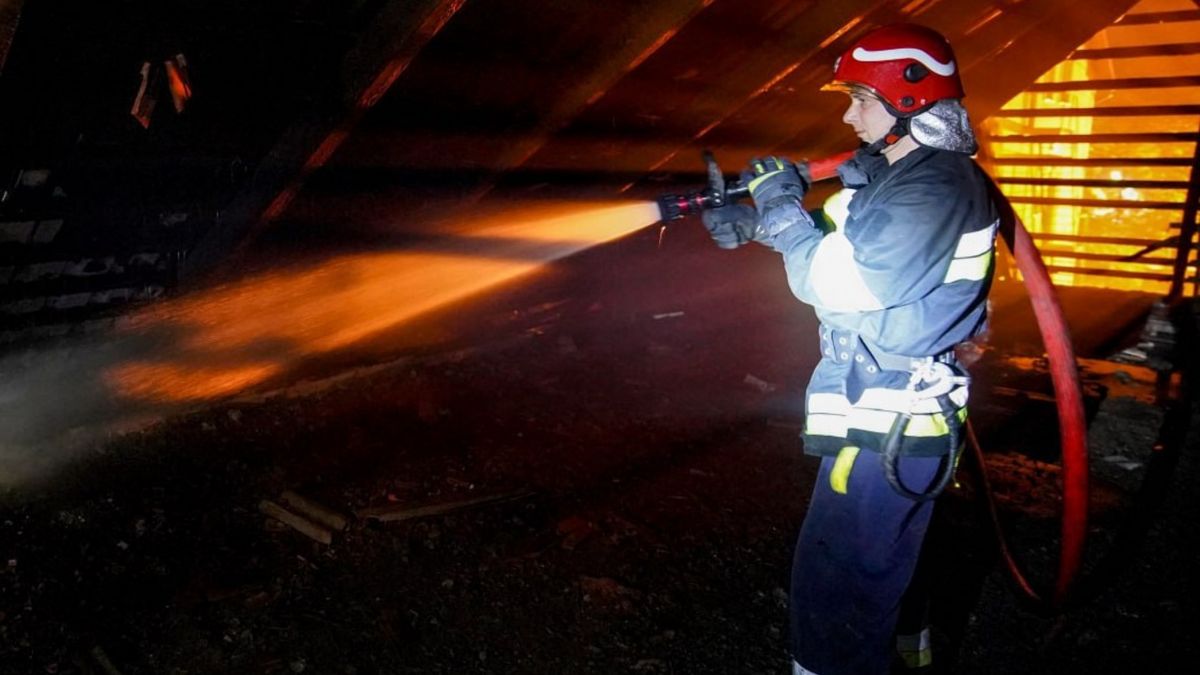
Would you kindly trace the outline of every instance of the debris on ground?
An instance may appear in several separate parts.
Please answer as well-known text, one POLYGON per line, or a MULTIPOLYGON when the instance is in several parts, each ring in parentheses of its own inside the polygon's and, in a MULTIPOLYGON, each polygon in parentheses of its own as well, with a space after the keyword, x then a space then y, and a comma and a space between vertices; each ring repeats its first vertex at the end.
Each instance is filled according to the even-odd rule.
MULTIPOLYGON (((645 321, 649 300, 633 307, 607 295, 602 302, 511 305, 544 309, 524 314, 493 298, 495 323, 513 334, 418 354, 373 353, 381 364, 316 371, 117 438, 45 484, 0 495, 0 674, 197 675, 213 673, 434 674, 784 673, 787 668, 787 590, 794 542, 817 465, 800 451, 801 410, 784 396, 798 399, 815 354, 794 346, 816 331, 782 287, 735 318, 698 301, 686 305, 687 321, 645 321)), ((1200 658, 1197 640, 1200 474, 1193 436, 1177 457, 1150 442, 1170 411, 1100 380, 1087 400, 1093 423, 1093 518, 1084 599, 1056 617, 1041 616, 1015 599, 967 480, 939 500, 933 550, 940 584, 933 601, 935 673, 1183 673, 1200 658), (1155 509, 1138 501, 1147 493, 1164 499, 1155 509)), ((979 395, 972 405, 1012 548, 1043 586, 1053 580, 1058 535, 1057 436, 1053 394, 1035 357, 1014 367, 991 347, 973 370, 979 395)), ((1145 377, 1124 364, 1103 377, 1143 392, 1145 377)))

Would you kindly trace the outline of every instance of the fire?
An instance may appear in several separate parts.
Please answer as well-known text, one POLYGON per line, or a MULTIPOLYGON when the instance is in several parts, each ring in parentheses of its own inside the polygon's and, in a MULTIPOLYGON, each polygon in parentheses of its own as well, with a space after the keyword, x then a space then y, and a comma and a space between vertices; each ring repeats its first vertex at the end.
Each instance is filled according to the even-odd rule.
MULTIPOLYGON (((1191 43, 1195 26, 1186 22, 1121 21, 1101 31, 1068 58, 1044 73, 1030 89, 1014 97, 987 125, 991 141, 990 156, 997 163, 994 172, 1043 252, 1055 283, 1164 294, 1172 287, 1176 250, 1173 242, 1188 196, 1189 165, 1195 148, 1196 117, 1162 112, 1162 105, 1194 102, 1200 90, 1186 79, 1194 69, 1187 57, 1085 58, 1080 55, 1110 48, 1191 43), (1144 109, 1140 115, 1080 115, 1075 110, 1144 109), (1173 78, 1178 82, 1167 87, 1152 83, 1173 78)), ((1149 17, 1164 7, 1160 2, 1142 0, 1126 17, 1149 17)), ((1002 276, 1014 271, 999 270, 1002 276)))

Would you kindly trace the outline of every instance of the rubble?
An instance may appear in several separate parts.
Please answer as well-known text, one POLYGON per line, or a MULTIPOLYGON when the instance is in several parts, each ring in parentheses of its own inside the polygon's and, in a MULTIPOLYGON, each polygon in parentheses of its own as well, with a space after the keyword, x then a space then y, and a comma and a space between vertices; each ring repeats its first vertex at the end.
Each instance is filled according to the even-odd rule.
MULTIPOLYGON (((810 365, 802 348, 781 354, 773 347, 808 333, 805 325, 781 325, 735 354, 707 332, 725 316, 688 304, 688 321, 649 322, 645 307, 615 313, 608 302, 600 309, 576 308, 582 322, 622 321, 618 340, 555 324, 542 335, 456 356, 386 357, 386 367, 353 369, 353 378, 305 373, 305 384, 256 393, 122 437, 53 485, 5 502, 0 517, 0 675, 26 675, 46 670, 104 673, 89 652, 98 643, 123 673, 489 673, 771 673, 786 670, 788 568, 817 463, 800 452, 801 411, 782 406, 759 383, 798 393, 810 365), (559 352, 558 335, 574 335, 575 353, 559 352), (264 520, 283 534, 263 536, 264 520)), ((1157 510, 1120 576, 1064 615, 1059 628, 1015 602, 968 485, 950 490, 936 511, 947 542, 935 605, 935 647, 962 673, 1165 672, 1195 656, 1196 586, 1195 452, 1153 489, 1171 500, 1157 510)), ((993 431, 984 440, 1013 550, 1039 574, 1053 574, 1058 512, 1053 397, 1039 386, 1036 358, 1021 371, 992 350, 973 374, 999 388, 972 410, 972 420, 993 431)), ((1129 519, 1131 498, 1164 462, 1149 434, 1164 419, 1137 390, 1150 386, 1143 373, 1123 364, 1093 381, 1093 561, 1129 519)))

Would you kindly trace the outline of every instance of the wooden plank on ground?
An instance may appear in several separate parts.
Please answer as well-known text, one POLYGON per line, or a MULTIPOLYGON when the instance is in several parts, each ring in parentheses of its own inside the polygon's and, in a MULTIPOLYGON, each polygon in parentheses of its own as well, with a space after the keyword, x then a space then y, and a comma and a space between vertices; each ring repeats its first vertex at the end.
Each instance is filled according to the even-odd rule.
POLYGON ((469 499, 417 506, 402 504, 390 504, 364 508, 356 512, 360 518, 376 520, 382 522, 395 522, 462 511, 486 505, 492 505, 524 499, 536 493, 530 491, 513 491, 469 499))
POLYGON ((335 531, 345 530, 348 524, 348 519, 325 506, 300 495, 292 491, 284 491, 279 498, 285 503, 312 521, 335 531))
POLYGON ((263 499, 259 504, 259 510, 266 515, 287 525, 317 542, 328 545, 332 542, 332 532, 322 525, 313 522, 304 517, 289 511, 273 501, 263 499))

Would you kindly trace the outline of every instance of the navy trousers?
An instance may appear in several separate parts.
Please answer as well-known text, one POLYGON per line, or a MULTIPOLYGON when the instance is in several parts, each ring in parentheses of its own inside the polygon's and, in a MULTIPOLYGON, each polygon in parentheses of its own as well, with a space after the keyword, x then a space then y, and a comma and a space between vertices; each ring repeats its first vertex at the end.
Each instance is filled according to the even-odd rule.
MULTIPOLYGON (((877 453, 862 450, 854 461, 844 494, 834 491, 829 478, 836 458, 823 457, 818 478, 799 536, 793 563, 790 600, 792 655, 797 664, 817 675, 885 675, 889 670, 895 650, 895 629, 902 599, 913 575, 933 509, 933 501, 919 503, 898 495, 886 481, 877 453)), ((907 457, 900 459, 899 475, 909 490, 925 490, 933 483, 945 458, 907 457)))

